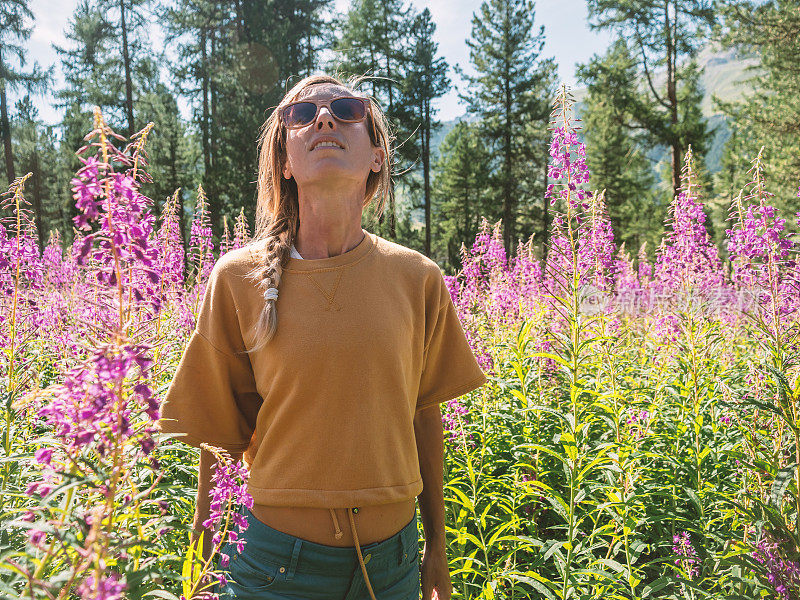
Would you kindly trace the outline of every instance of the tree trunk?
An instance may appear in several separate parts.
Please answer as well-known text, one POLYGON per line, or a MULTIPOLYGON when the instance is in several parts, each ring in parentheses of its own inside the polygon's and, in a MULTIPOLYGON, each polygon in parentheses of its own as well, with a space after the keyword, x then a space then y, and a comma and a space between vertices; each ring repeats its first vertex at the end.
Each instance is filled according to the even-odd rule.
POLYGON ((128 123, 128 137, 131 138, 136 131, 133 112, 132 85, 129 51, 127 37, 127 29, 125 17, 125 0, 120 0, 121 22, 122 41, 123 59, 125 75, 126 107, 126 111, 128 123))
POLYGON ((425 248, 426 256, 431 257, 431 206, 430 183, 430 140, 431 130, 430 101, 425 99, 424 103, 422 153, 424 188, 426 231, 425 248))
MULTIPOLYGON (((545 197, 543 193, 543 211, 542 234, 542 266, 543 270, 546 262, 548 249, 549 237, 549 213, 550 199, 545 197)), ((544 189, 546 193, 548 183, 548 160, 546 155, 544 162, 544 189)))
MULTIPOLYGON (((672 127, 671 134, 672 138, 671 153, 672 186, 674 195, 678 196, 680 185, 681 150, 680 140, 677 134, 678 122, 678 103, 676 89, 676 54, 675 39, 670 21, 669 10, 670 1, 665 3, 665 23, 667 59, 667 91, 670 108, 670 119, 672 127)), ((677 6, 676 9, 674 24, 677 24, 677 6)))
MULTIPOLYGON (((32 168, 32 194, 34 214, 40 253, 45 249, 45 233, 43 225, 42 202, 42 173, 39 165, 38 150, 38 137, 34 128, 34 142, 32 168)), ((36 129, 36 123, 32 124, 36 129)))
MULTIPOLYGON (((5 161, 6 173, 9 185, 16 178, 14 168, 12 147, 11 140, 11 130, 7 106, 6 87, 6 82, 4 78, 0 78, 0 132, 3 138, 5 161)), ((5 68, 2 59, 2 46, 0 46, 0 73, 4 72, 5 68)))
MULTIPOLYGON (((512 139, 512 116, 511 112, 512 102, 510 86, 511 73, 511 66, 506 58, 504 65, 503 80, 504 104, 504 155, 503 178, 503 229, 504 247, 508 257, 511 252, 512 237, 514 233, 513 228, 513 202, 511 184, 512 150, 511 145, 512 139)), ((510 10, 510 3, 505 3, 505 12, 504 37, 508 37, 511 32, 509 31, 511 19, 510 10)))
POLYGON ((208 62, 206 33, 205 26, 202 27, 200 36, 201 58, 201 76, 202 80, 201 84, 202 92, 202 116, 200 125, 201 131, 204 172, 204 180, 210 176, 210 159, 209 136, 209 67, 208 62))
POLYGON ((511 182, 511 102, 508 78, 504 83, 505 101, 504 153, 503 182, 503 235, 506 254, 510 256, 513 231, 513 214, 511 182))
MULTIPOLYGON (((219 95, 215 78, 209 77, 210 97, 210 122, 209 126, 210 164, 212 175, 206 178, 210 214, 212 215, 211 222, 212 233, 216 235, 221 233, 220 220, 222 216, 219 201, 219 186, 217 180, 216 164, 219 153, 219 141, 218 105, 219 95)), ((217 40, 217 29, 210 31, 211 53, 211 61, 216 61, 218 49, 217 40)))

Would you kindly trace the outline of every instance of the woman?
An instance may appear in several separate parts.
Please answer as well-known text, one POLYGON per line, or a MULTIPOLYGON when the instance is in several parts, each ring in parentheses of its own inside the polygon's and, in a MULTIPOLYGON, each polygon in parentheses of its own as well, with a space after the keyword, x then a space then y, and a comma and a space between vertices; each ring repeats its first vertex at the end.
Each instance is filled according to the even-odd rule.
MULTIPOLYGON (((449 599, 452 591, 445 548, 442 421, 439 404, 483 385, 487 381, 469 348, 438 265, 425 256, 362 229, 362 212, 377 197, 375 214, 380 215, 389 192, 391 149, 387 121, 376 104, 355 92, 357 83, 319 75, 298 81, 266 121, 260 139, 256 236, 251 244, 221 256, 210 275, 197 323, 162 405, 161 429, 196 447, 203 441, 244 457, 251 470, 247 488, 254 500, 253 509, 241 508, 249 523, 241 555, 232 543, 223 548, 219 564, 228 569, 221 597, 260 598, 418 600, 421 586, 423 598, 449 599), (418 495, 425 542, 420 566, 415 499, 418 495)), ((208 516, 212 456, 201 450, 195 531, 208 516)))

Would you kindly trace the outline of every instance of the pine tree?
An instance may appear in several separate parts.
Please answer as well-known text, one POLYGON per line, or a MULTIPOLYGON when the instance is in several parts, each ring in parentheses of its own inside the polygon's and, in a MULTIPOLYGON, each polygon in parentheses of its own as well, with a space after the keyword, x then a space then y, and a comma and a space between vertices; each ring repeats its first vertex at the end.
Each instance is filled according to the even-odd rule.
MULTIPOLYGON (((92 106, 99 106, 107 123, 113 130, 129 136, 153 120, 153 98, 163 92, 158 65, 164 60, 163 55, 154 55, 149 46, 144 20, 145 0, 119 0, 107 9, 95 0, 81 0, 69 21, 65 32, 66 44, 54 47, 59 56, 64 76, 64 86, 55 93, 57 106, 65 112, 61 125, 61 138, 57 167, 60 197, 57 202, 62 206, 66 217, 64 239, 68 244, 72 233, 71 218, 76 215, 69 182, 80 163, 75 153, 84 143, 83 136, 92 127, 92 106)), ((153 149, 149 145, 145 149, 149 157, 148 172, 161 171, 161 161, 169 161, 169 156, 153 149)), ((146 193, 152 193, 161 183, 145 184, 146 193)), ((167 131, 156 131, 156 140, 166 135, 167 131)), ((159 195, 169 195, 173 190, 159 190, 159 195)))
MULTIPOLYGON (((760 59, 747 83, 753 85, 754 91, 740 101, 724 102, 717 99, 716 106, 721 109, 728 119, 731 135, 724 150, 723 169, 717 180, 718 193, 735 196, 748 180, 746 174, 754 157, 764 145, 765 171, 766 177, 773 182, 776 196, 772 201, 779 210, 796 212, 798 180, 800 173, 800 74, 800 3, 796 0, 769 0, 765 2, 731 0, 723 6, 723 26, 719 40, 727 47, 735 47, 741 54, 754 55, 760 59)), ((794 230, 792 218, 786 224, 794 230)))
POLYGON ((591 29, 610 29, 632 42, 646 83, 645 94, 647 101, 639 104, 640 110, 635 119, 650 133, 654 145, 662 144, 670 148, 670 197, 679 193, 682 158, 690 144, 695 149, 696 155, 703 155, 701 149, 707 137, 705 123, 699 113, 699 107, 688 106, 693 102, 697 102, 699 81, 696 64, 692 61, 716 21, 712 0, 588 0, 591 29), (656 73, 661 68, 664 72, 664 84, 658 87, 656 73))
POLYGON ((134 89, 133 73, 134 63, 141 59, 145 47, 143 37, 146 31, 145 26, 147 22, 143 10, 151 0, 117 0, 118 18, 115 23, 116 27, 117 37, 121 52, 125 95, 125 112, 127 123, 127 136, 130 137, 137 131, 134 113, 134 95, 139 90, 134 89))
MULTIPOLYGON (((236 21, 231 13, 225 10, 214 0, 181 0, 172 5, 165 6, 161 12, 161 20, 164 26, 166 43, 174 45, 178 60, 171 65, 171 71, 179 93, 189 100, 193 109, 193 122, 197 126, 202 163, 202 182, 209 195, 210 211, 214 218, 221 217, 219 195, 216 184, 221 183, 217 177, 216 158, 219 143, 214 141, 219 127, 213 120, 217 115, 217 103, 220 75, 225 72, 223 56, 228 43, 221 43, 220 39, 241 27, 241 20, 236 21)), ((182 216, 185 212, 182 201, 179 211, 182 216)), ((251 165, 251 157, 241 157, 251 165)), ((182 217, 181 230, 183 234, 185 224, 182 217)), ((265 68, 272 66, 265 62, 265 68)))
POLYGON ((26 186, 26 195, 30 200, 33 207, 40 252, 45 247, 49 231, 53 228, 59 229, 63 223, 63 213, 61 207, 53 199, 59 197, 56 193, 56 172, 50 167, 57 162, 57 146, 55 126, 44 124, 38 117, 38 112, 29 94, 15 103, 15 117, 12 122, 12 137, 14 141, 15 157, 20 173, 33 173, 26 186))
POLYGON ((503 238, 506 252, 510 253, 516 236, 527 237, 534 232, 519 227, 520 212, 531 214, 536 198, 543 198, 545 188, 550 101, 555 91, 555 64, 553 59, 541 59, 545 38, 543 25, 534 35, 535 6, 533 0, 485 0, 473 16, 471 39, 466 41, 470 49, 470 59, 478 75, 471 76, 456 68, 468 85, 468 93, 459 95, 467 104, 469 113, 479 117, 482 139, 499 157, 492 171, 496 199, 502 203, 503 238))
POLYGON ((440 243, 433 247, 437 262, 448 264, 452 270, 460 266, 460 248, 462 243, 470 244, 477 234, 482 216, 494 223, 501 217, 497 205, 485 201, 489 196, 491 156, 483 141, 479 126, 460 120, 444 139, 439 149, 439 156, 434 166, 434 221, 440 243))
POLYGON ((34 17, 28 6, 28 0, 0 0, 0 136, 3 140, 4 164, 5 175, 9 184, 16 178, 8 101, 8 92, 22 86, 30 93, 46 91, 52 77, 52 67, 44 72, 36 62, 28 73, 21 70, 25 67, 25 53, 21 43, 28 40, 32 31, 32 26, 26 26, 25 21, 34 17), (18 69, 12 66, 13 56, 19 64, 18 69))
MULTIPOLYGON (((200 152, 197 142, 180 116, 175 93, 169 90, 165 84, 159 82, 153 91, 142 95, 137 105, 137 113, 145 116, 154 123, 145 149, 149 162, 147 169, 153 181, 142 186, 143 193, 152 198, 156 207, 164 207, 168 198, 172 196, 177 189, 188 190, 194 188, 199 181, 198 165, 200 152)), ((175 208, 181 239, 186 250, 186 231, 187 221, 181 196, 175 208)))
POLYGON ((243 206, 251 219, 254 212, 255 184, 257 165, 256 138, 270 108, 278 104, 292 79, 311 72, 319 63, 319 49, 326 36, 324 13, 332 0, 241 0, 235 3, 222 3, 211 0, 183 0, 164 10, 162 16, 167 32, 167 40, 176 44, 178 57, 172 71, 180 86, 180 92, 192 101, 193 119, 199 131, 203 170, 201 176, 213 219, 213 230, 217 236, 221 233, 224 215, 233 220, 243 206))
POLYGON ((432 101, 446 93, 451 82, 447 76, 448 65, 442 57, 437 57, 438 44, 433 41, 433 35, 436 27, 431 18, 430 11, 426 8, 417 15, 412 23, 410 43, 412 49, 403 88, 403 95, 413 107, 418 125, 417 146, 421 163, 423 186, 423 206, 425 217, 425 235, 424 252, 427 256, 431 256, 431 199, 430 176, 431 150, 431 133, 440 127, 441 123, 435 120, 436 109, 432 106, 432 101))
POLYGON ((583 130, 587 148, 586 163, 591 175, 590 188, 605 191, 605 198, 617 245, 638 248, 646 241, 657 243, 660 237, 665 206, 657 206, 655 195, 650 191, 654 184, 654 174, 642 149, 646 143, 633 115, 641 113, 640 98, 637 92, 638 75, 635 62, 625 41, 618 38, 603 56, 595 55, 587 64, 578 66, 577 78, 587 86, 588 92, 582 112, 583 130))
MULTIPOLYGON (((333 46, 337 59, 329 65, 348 75, 367 75, 371 78, 367 83, 367 91, 382 107, 399 142, 393 168, 395 175, 400 178, 418 158, 415 144, 403 144, 416 129, 418 122, 403 95, 402 88, 411 53, 408 41, 414 17, 412 9, 405 5, 404 0, 354 0, 347 13, 336 23, 340 33, 333 46)), ((395 182, 393 177, 389 204, 380 219, 380 232, 391 239, 397 239, 394 187, 395 182)))

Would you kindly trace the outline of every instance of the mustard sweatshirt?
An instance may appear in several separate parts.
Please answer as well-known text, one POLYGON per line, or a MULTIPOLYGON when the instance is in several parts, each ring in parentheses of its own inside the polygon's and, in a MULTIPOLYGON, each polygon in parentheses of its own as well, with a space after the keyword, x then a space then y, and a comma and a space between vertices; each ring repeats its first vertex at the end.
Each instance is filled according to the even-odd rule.
POLYGON ((278 289, 276 335, 264 348, 250 355, 243 352, 265 301, 258 286, 244 276, 257 264, 249 246, 229 252, 220 258, 210 274, 197 322, 162 404, 159 426, 163 432, 183 434, 177 438, 195 447, 203 441, 231 451, 246 451, 251 470, 247 489, 256 503, 273 506, 346 507, 392 503, 418 496, 422 488, 413 424, 415 412, 472 391, 488 381, 470 349, 438 265, 424 255, 364 230, 365 238, 349 252, 323 259, 288 258, 278 289))

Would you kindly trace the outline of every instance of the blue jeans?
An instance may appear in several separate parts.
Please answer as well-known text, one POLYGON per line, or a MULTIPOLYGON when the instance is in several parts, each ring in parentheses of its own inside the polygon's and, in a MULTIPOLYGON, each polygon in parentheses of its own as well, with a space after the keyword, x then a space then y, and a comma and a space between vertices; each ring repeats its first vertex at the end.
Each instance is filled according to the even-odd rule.
MULTIPOLYGON (((228 582, 216 590, 222 600, 371 600, 356 552, 355 546, 341 547, 318 544, 274 529, 257 519, 246 507, 241 507, 248 520, 248 529, 241 535, 246 543, 240 555, 234 543, 226 543, 220 551, 229 556, 229 563, 223 571, 228 582)), ((396 534, 385 540, 361 546, 362 555, 372 589, 377 600, 419 600, 421 591, 419 564, 419 536, 416 513, 413 519, 396 534)))

